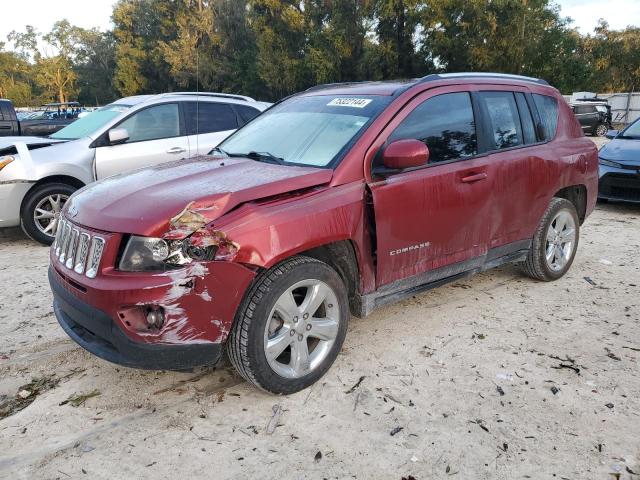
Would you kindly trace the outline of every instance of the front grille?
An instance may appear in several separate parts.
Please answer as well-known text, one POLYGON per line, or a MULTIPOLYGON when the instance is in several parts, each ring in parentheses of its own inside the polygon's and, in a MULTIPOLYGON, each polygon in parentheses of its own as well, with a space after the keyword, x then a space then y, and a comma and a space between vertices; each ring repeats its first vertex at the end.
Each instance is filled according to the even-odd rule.
POLYGON ((57 257, 61 264, 79 274, 84 274, 90 278, 95 278, 98 272, 102 255, 104 250, 105 242, 104 238, 92 234, 72 225, 70 222, 63 218, 59 226, 53 246, 54 255, 57 257))

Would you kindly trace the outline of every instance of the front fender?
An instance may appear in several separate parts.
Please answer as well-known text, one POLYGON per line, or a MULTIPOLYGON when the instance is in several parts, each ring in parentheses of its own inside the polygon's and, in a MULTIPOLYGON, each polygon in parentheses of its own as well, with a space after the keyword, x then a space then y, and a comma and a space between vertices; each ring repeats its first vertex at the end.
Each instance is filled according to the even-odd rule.
POLYGON ((264 268, 269 268, 289 257, 320 246, 344 240, 350 240, 354 245, 360 272, 360 286, 364 292, 369 291, 374 285, 373 269, 370 250, 369 229, 365 220, 365 184, 360 181, 348 184, 321 189, 299 196, 262 204, 247 204, 216 222, 214 228, 224 233, 228 239, 236 245, 238 249, 233 261, 264 268))

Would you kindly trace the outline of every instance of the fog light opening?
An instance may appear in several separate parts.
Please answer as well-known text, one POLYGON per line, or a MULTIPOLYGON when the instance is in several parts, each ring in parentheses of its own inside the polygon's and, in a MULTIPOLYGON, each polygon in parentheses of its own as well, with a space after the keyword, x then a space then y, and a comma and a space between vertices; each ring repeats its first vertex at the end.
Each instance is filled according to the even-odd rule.
POLYGON ((146 319, 148 328, 157 330, 161 329, 163 325, 165 320, 164 309, 158 306, 151 306, 147 311, 146 319))

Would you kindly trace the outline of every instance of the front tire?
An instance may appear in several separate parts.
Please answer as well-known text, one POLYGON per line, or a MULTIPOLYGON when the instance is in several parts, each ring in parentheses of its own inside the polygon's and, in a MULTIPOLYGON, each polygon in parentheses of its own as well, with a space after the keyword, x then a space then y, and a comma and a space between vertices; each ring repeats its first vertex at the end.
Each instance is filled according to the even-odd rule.
POLYGON ((568 271, 575 257, 579 239, 579 219, 574 204, 564 198, 553 198, 543 216, 534 236, 533 241, 526 260, 521 264, 523 271, 532 278, 543 281, 551 281, 559 279, 568 271))
POLYGON ((69 198, 77 189, 70 185, 62 183, 47 183, 34 188, 27 195, 24 200, 21 210, 21 226, 25 234, 34 240, 45 245, 51 245, 55 237, 59 223, 62 209, 64 205, 69 198))
POLYGON ((597 136, 602 137, 606 136, 606 135, 608 131, 608 127, 604 124, 598 124, 594 130, 594 134, 597 136))
POLYGON ((232 363, 241 376, 261 389, 278 394, 290 394, 301 390, 313 384, 326 373, 335 360, 343 344, 350 315, 345 285, 336 271, 323 262, 307 257, 297 256, 282 262, 261 275, 250 289, 238 311, 233 329, 227 343, 227 352, 232 363))

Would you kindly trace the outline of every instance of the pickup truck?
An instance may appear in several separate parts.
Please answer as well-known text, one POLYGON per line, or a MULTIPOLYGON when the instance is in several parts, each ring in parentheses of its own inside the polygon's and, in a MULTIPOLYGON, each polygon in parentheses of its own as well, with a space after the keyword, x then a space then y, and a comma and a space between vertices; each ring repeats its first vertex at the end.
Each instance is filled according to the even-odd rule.
POLYGON ((43 105, 41 111, 33 112, 22 119, 19 119, 11 101, 6 99, 0 99, 0 137, 11 136, 47 136, 60 130, 76 120, 81 111, 79 102, 50 103, 43 105))
MULTIPOLYGON (((137 368, 180 370, 218 362, 225 348, 232 363, 245 379, 262 389, 279 394, 295 393, 320 379, 339 355, 351 315, 365 316, 377 307, 505 263, 518 263, 525 274, 540 282, 558 280, 569 270, 577 250, 581 226, 595 206, 598 189, 598 159, 596 145, 586 137, 563 96, 541 79, 498 74, 442 74, 411 81, 332 85, 313 88, 284 100, 233 133, 207 155, 171 162, 104 179, 73 194, 65 204, 51 252, 49 275, 57 320, 69 336, 88 351, 111 362, 137 368)), ((386 335, 428 335, 428 331, 408 331, 401 325, 390 325, 386 335)))

